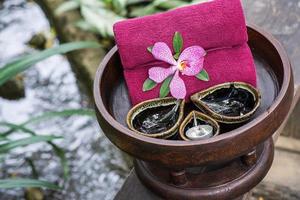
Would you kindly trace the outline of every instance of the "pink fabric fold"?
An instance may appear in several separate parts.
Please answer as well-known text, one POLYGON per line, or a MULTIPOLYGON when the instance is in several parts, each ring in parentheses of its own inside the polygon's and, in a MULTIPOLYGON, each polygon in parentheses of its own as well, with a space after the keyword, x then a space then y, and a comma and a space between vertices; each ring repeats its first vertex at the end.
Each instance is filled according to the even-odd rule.
POLYGON ((214 85, 221 83, 232 81, 242 81, 256 86, 256 73, 252 55, 247 44, 248 36, 243 12, 240 0, 216 0, 208 2, 176 9, 166 12, 149 16, 122 21, 115 24, 114 29, 115 37, 124 70, 125 79, 128 87, 131 100, 133 105, 148 99, 157 98, 159 95, 159 85, 153 91, 143 92, 142 89, 143 83, 148 76, 148 70, 152 67, 170 67, 165 63, 158 61, 147 51, 147 47, 154 45, 157 42, 166 42, 171 49, 173 35, 177 31, 182 34, 184 41, 184 49, 191 46, 198 45, 204 48, 209 53, 205 56, 204 65, 204 69, 208 71, 210 78, 210 82, 204 82, 192 77, 179 75, 184 80, 187 90, 187 100, 189 100, 190 95, 214 85))

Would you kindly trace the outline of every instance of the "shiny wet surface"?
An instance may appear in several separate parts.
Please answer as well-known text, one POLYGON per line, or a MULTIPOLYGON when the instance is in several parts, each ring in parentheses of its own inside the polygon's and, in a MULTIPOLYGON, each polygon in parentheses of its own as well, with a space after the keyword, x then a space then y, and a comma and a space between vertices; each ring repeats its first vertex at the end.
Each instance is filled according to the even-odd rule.
POLYGON ((252 111, 255 105, 255 100, 253 95, 248 91, 242 88, 237 88, 233 85, 228 88, 222 88, 215 91, 205 96, 204 98, 200 99, 201 101, 209 107, 209 109, 218 114, 232 117, 241 116, 242 116, 252 111))
MULTIPOLYGON (((12 176, 23 177, 31 177, 31 169, 24 159, 30 156, 33 160, 41 179, 64 185, 64 190, 55 192, 45 190, 45 200, 79 200, 112 199, 121 186, 129 170, 128 166, 121 154, 104 136, 97 123, 95 118, 79 116, 65 118, 57 118, 45 121, 29 127, 42 135, 51 134, 60 135, 65 138, 54 142, 66 150, 71 172, 70 178, 65 182, 63 180, 61 164, 49 145, 41 143, 12 151, 0 165, 0 179, 7 178, 12 176)), ((55 56, 41 62, 25 72, 25 78, 26 98, 16 101, 10 101, 0 98, 0 121, 6 121, 16 123, 21 123, 33 116, 38 115, 46 111, 54 111, 75 108, 89 108, 90 104, 87 98, 78 90, 75 78, 66 59, 62 56, 55 56)), ((34 51, 24 44, 35 34, 41 32, 50 33, 50 27, 43 13, 36 4, 22 0, 6 0, 2 5, 0 0, 0 66, 17 56, 34 51)), ((24 199, 24 193, 22 189, 14 190, 0 190, 0 198, 5 200, 24 199)), ((18 138, 25 135, 17 133, 12 136, 18 138)))
POLYGON ((150 108, 144 110, 134 117, 133 122, 133 126, 137 131, 148 134, 154 134, 161 133, 167 131, 173 127, 176 123, 178 119, 179 114, 178 109, 179 107, 175 105, 171 105, 169 106, 161 106, 150 108))

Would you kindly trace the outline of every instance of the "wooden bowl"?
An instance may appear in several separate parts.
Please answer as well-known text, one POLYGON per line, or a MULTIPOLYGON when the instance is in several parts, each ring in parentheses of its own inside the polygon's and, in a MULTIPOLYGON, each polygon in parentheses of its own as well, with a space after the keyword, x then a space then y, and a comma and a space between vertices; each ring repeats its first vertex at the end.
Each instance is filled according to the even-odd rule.
POLYGON ((245 154, 249 152, 258 145, 269 139, 282 123, 289 111, 293 99, 294 87, 293 79, 290 62, 285 51, 278 41, 268 33, 253 25, 248 26, 249 44, 254 55, 257 69, 258 81, 258 87, 262 95, 262 100, 261 105, 254 116, 247 124, 240 126, 234 126, 232 130, 207 140, 199 141, 186 141, 166 140, 151 138, 137 134, 126 127, 125 121, 127 113, 131 107, 129 100, 117 47, 114 47, 106 56, 101 63, 95 77, 94 86, 94 96, 98 121, 105 135, 118 147, 124 151, 139 159, 167 166, 178 167, 189 167, 224 162, 228 161, 245 154))

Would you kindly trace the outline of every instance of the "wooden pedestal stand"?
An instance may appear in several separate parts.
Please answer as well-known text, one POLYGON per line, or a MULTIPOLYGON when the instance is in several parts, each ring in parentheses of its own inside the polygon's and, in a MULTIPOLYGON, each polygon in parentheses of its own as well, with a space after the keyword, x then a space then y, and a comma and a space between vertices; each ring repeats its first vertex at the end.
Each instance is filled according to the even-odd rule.
POLYGON ((291 106, 294 94, 294 84, 289 60, 282 46, 269 34, 257 27, 248 25, 249 44, 255 58, 258 78, 258 87, 262 94, 262 104, 253 119, 245 125, 223 126, 223 133, 216 137, 206 140, 189 142, 185 141, 165 140, 154 139, 138 135, 126 128, 125 121, 126 115, 130 107, 127 90, 124 81, 119 55, 116 46, 109 52, 100 65, 95 78, 94 87, 94 94, 98 121, 105 134, 115 145, 135 158, 135 172, 144 186, 139 185, 140 189, 136 190, 138 181, 134 184, 127 186, 127 192, 122 195, 117 195, 116 199, 159 199, 158 195, 164 199, 203 199, 208 200, 212 199, 229 200, 246 198, 246 194, 261 181, 268 171, 272 163, 274 150, 272 136, 284 121, 288 114, 291 106))

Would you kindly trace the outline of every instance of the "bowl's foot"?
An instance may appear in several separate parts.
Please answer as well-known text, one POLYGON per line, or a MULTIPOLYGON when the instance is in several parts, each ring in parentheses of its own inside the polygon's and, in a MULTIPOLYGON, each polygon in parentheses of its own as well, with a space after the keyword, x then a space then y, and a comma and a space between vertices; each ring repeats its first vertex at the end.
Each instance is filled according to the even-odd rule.
POLYGON ((222 200, 243 199, 243 196, 259 183, 267 173, 271 166, 273 160, 274 148, 272 139, 271 138, 259 146, 253 151, 246 155, 229 162, 222 164, 182 169, 183 170, 172 170, 151 164, 138 160, 135 161, 135 169, 138 176, 142 183, 155 193, 165 199, 179 200, 189 199, 222 200))

